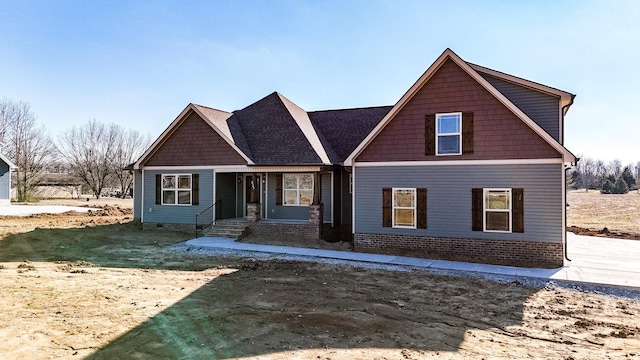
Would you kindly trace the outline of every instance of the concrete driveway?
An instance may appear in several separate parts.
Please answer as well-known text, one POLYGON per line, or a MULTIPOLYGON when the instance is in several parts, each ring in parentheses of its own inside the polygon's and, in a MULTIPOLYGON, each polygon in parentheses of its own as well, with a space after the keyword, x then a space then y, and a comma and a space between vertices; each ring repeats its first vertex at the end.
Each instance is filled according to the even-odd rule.
POLYGON ((7 206, 0 207, 0 216, 29 216, 35 214, 41 214, 45 213, 54 214, 62 213, 70 211, 82 212, 86 212, 90 210, 101 210, 96 208, 81 207, 57 205, 13 205, 7 206))
POLYGON ((570 278, 576 278, 587 282, 640 287, 640 240, 631 240, 577 235, 567 232, 567 256, 571 261, 565 263, 565 270, 570 278))

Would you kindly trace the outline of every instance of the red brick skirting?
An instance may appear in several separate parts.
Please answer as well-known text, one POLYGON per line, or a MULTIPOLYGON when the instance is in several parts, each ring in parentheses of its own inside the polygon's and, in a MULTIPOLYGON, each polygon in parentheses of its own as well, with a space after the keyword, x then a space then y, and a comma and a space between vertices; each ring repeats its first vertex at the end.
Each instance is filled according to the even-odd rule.
POLYGON ((481 263, 527 267, 555 268, 563 266, 563 245, 558 243, 519 241, 448 238, 425 237, 401 235, 375 234, 369 234, 355 233, 354 238, 354 251, 402 255, 407 256, 481 263))

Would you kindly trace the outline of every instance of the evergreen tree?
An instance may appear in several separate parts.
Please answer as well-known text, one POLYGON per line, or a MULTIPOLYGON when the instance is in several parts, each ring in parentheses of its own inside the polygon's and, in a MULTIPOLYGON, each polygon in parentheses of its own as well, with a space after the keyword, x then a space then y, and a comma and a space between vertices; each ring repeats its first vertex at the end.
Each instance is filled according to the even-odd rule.
POLYGON ((628 193, 629 189, 626 182, 624 180, 622 176, 619 176, 613 186, 612 193, 617 194, 624 194, 628 193))
POLYGON ((606 179, 603 184, 601 189, 601 193, 604 194, 611 194, 613 189, 613 186, 609 179, 606 179))
POLYGON ((628 190, 631 190, 636 189, 636 182, 629 166, 626 166, 623 171, 621 175, 622 178, 626 184, 628 188, 628 190))

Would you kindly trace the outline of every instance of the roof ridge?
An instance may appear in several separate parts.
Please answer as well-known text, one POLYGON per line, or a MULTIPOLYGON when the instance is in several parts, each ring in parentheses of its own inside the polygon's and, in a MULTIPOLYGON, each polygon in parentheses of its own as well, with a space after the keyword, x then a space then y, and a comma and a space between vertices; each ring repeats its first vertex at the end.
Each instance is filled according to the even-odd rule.
POLYGON ((341 111, 356 110, 375 109, 388 107, 390 108, 394 106, 392 105, 381 105, 379 106, 366 106, 362 107, 346 108, 332 109, 318 110, 308 111, 308 113, 328 112, 331 111, 341 111))
POLYGON ((313 125, 306 110, 303 109, 280 93, 276 92, 279 98, 309 143, 323 163, 327 164, 331 164, 331 161, 327 153, 327 149, 325 149, 316 129, 313 125))
MULTIPOLYGON (((529 87, 533 88, 538 91, 549 92, 542 89, 548 89, 554 91, 572 95, 570 92, 535 81, 501 71, 490 68, 485 66, 465 61, 465 62, 477 72, 481 72, 487 75, 500 78, 503 80, 510 82, 518 81, 520 85, 525 85, 529 84, 528 88, 529 87)), ((558 96, 560 94, 552 94, 558 96)))
POLYGON ((192 103, 193 105, 204 108, 211 110, 227 113, 231 114, 233 112, 227 112, 229 111, 222 110, 208 106, 200 104, 194 103, 192 103))

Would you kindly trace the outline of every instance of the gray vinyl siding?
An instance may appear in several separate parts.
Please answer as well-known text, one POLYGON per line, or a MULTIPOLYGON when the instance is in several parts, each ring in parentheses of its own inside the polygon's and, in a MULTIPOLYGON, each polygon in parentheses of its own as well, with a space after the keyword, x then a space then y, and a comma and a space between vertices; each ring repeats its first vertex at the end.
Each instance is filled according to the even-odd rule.
POLYGON ((195 215, 213 204, 213 170, 195 170, 191 171, 187 170, 146 170, 144 173, 144 197, 145 201, 144 218, 144 222, 187 224, 195 224, 195 215), (155 182, 156 174, 199 174, 199 205, 163 205, 155 204, 155 182))
POLYGON ((481 74, 483 77, 528 116, 539 125, 556 140, 560 142, 560 100, 558 97, 543 93, 526 87, 520 86, 486 74, 481 74))
MULTIPOLYGON (((267 184, 268 185, 266 201, 266 217, 269 219, 296 220, 309 220, 309 206, 288 206, 276 205, 276 174, 270 173, 269 172, 267 184)), ((324 205, 323 220, 327 223, 331 222, 332 216, 332 204, 331 193, 332 185, 330 173, 321 174, 321 200, 324 205)))
POLYGON ((562 188, 564 184, 562 180, 562 164, 541 164, 539 165, 498 165, 395 167, 359 167, 355 169, 356 233, 372 233, 443 237, 551 242, 562 242, 562 225, 563 209, 562 188), (472 221, 471 198, 472 188, 524 188, 524 233, 488 233, 471 230, 472 221), (427 209, 428 229, 398 229, 382 227, 382 191, 383 187, 427 187, 427 209))
POLYGON ((10 170, 9 165, 4 162, 5 161, 0 160, 0 199, 10 199, 10 170))
POLYGON ((220 205, 217 209, 221 212, 218 217, 223 219, 236 217, 236 186, 237 182, 235 173, 220 173, 216 175, 216 202, 220 201, 220 205))
POLYGON ((134 207, 134 219, 140 220, 142 212, 142 173, 139 171, 134 171, 133 197, 134 207))

